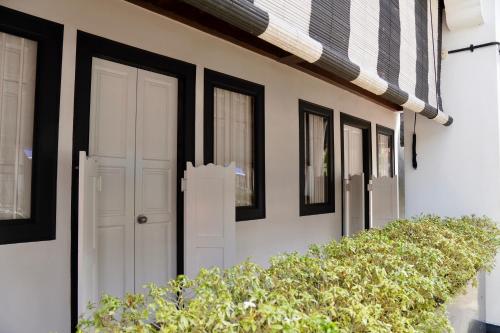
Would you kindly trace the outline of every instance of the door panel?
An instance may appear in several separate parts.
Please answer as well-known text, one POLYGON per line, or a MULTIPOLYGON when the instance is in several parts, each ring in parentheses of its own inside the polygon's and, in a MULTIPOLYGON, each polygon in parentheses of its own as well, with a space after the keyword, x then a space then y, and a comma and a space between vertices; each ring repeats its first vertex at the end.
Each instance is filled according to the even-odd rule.
POLYGON ((155 73, 138 70, 136 131, 135 200, 136 215, 144 215, 148 218, 147 223, 141 224, 136 223, 135 281, 136 291, 140 291, 144 284, 151 282, 165 284, 167 280, 175 277, 176 257, 176 216, 175 212, 176 194, 177 96, 177 79, 155 73))
POLYGON ((125 292, 134 292, 134 174, 135 152, 135 124, 136 102, 137 69, 108 61, 94 58, 92 65, 91 107, 90 118, 90 137, 89 154, 97 159, 99 165, 98 173, 102 181, 102 190, 98 195, 99 204, 97 233, 99 251, 98 256, 98 294, 109 293, 115 296, 123 296, 125 292))

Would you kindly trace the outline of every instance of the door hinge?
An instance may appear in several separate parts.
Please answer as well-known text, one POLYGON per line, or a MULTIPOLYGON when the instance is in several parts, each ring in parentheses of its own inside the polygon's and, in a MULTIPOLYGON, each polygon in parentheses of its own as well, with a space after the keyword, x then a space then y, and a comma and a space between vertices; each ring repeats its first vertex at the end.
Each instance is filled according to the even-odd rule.
POLYGON ((370 182, 371 183, 367 184, 367 191, 373 191, 373 184, 370 182))
POLYGON ((186 185, 187 181, 185 178, 182 178, 181 181, 181 192, 185 192, 187 184, 186 185))

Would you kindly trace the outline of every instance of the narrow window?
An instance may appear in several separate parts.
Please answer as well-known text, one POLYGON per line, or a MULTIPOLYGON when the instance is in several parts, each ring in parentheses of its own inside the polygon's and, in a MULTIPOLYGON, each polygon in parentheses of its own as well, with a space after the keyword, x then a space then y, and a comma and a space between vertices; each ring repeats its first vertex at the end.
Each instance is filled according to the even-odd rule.
POLYGON ((235 162, 236 172, 236 217, 238 221, 265 218, 264 169, 264 87, 260 85, 209 70, 205 70, 205 162, 226 165, 235 162))
POLYGON ((34 106, 36 71, 36 64, 37 42, 32 40, 5 33, 0 33, 0 58, 4 64, 0 68, 0 101, 3 101, 0 110, 0 220, 21 219, 29 219, 31 215, 31 180, 33 137, 34 106))
POLYGON ((55 239, 56 180, 57 172, 57 146, 63 26, 0 6, 0 244, 55 239))
POLYGON ((378 125, 377 126, 377 169, 378 177, 394 177, 394 131, 388 128, 378 125))
POLYGON ((335 208, 334 195, 333 166, 332 134, 333 122, 333 110, 303 101, 299 101, 299 134, 300 144, 299 148, 300 162, 300 215, 308 215, 334 212, 335 208))

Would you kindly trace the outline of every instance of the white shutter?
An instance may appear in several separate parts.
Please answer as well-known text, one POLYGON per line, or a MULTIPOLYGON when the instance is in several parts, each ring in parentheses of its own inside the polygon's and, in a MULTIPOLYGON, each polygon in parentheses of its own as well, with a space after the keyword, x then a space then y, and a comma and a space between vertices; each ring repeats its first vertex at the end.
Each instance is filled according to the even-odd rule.
POLYGON ((203 166, 195 167, 189 162, 184 175, 184 207, 185 211, 184 218, 184 270, 186 275, 192 278, 196 276, 201 268, 210 268, 216 266, 222 269, 232 266, 235 260, 235 166, 233 161, 228 167, 217 166, 212 164, 203 166))
POLYGON ((97 175, 97 163, 95 158, 87 158, 85 151, 80 151, 79 158, 79 174, 78 217, 78 311, 80 315, 85 312, 88 302, 95 302, 98 300, 97 271, 97 237, 96 233, 97 213, 97 192, 100 186, 100 179, 97 175))
POLYGON ((344 234, 347 236, 351 236, 365 229, 365 185, 364 174, 351 176, 348 180, 345 180, 344 187, 344 234))
POLYGON ((374 228, 382 228, 389 222, 398 218, 398 180, 397 175, 393 177, 385 177, 375 178, 373 181, 373 190, 372 195, 373 199, 373 215, 372 219, 374 228))

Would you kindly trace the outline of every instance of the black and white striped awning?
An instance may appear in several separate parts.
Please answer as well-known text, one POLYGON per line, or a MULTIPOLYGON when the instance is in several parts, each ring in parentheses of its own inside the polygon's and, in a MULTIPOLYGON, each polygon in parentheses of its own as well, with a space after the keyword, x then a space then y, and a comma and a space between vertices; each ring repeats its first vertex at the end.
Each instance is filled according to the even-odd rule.
POLYGON ((341 77, 391 102, 448 126, 453 122, 452 118, 440 110, 437 94, 439 73, 436 73, 438 54, 439 17, 438 0, 182 0, 200 9, 320 67, 341 77))

